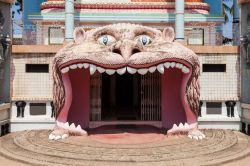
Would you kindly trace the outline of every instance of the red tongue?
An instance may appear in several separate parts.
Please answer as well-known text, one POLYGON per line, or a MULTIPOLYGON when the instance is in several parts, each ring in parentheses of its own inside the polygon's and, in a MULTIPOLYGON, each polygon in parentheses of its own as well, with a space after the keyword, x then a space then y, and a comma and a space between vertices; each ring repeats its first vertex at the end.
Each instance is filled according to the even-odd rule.
POLYGON ((165 72, 162 76, 162 123, 164 128, 172 128, 174 123, 175 124, 184 123, 186 122, 186 118, 185 109, 186 105, 187 104, 183 105, 185 98, 184 99, 186 85, 188 77, 188 74, 184 74, 178 69, 173 68, 175 69, 171 69, 165 70, 165 72))

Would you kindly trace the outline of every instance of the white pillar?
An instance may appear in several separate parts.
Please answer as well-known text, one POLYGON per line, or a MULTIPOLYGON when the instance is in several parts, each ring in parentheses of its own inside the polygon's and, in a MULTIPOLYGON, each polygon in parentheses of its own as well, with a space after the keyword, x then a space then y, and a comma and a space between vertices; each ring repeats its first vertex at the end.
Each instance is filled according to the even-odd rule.
POLYGON ((50 101, 46 102, 46 116, 47 118, 51 118, 52 110, 50 103, 50 101))
POLYGON ((68 41, 72 41, 73 39, 74 23, 74 0, 65 0, 65 40, 68 41))
POLYGON ((30 117, 30 102, 27 101, 26 104, 24 111, 24 118, 26 118, 30 117))
POLYGON ((184 39, 184 11, 185 7, 184 7, 185 5, 184 0, 176 0, 175 3, 175 28, 176 36, 176 40, 183 41, 184 39))
POLYGON ((222 116, 227 117, 227 108, 225 102, 222 102, 222 109, 221 107, 222 111, 222 116))

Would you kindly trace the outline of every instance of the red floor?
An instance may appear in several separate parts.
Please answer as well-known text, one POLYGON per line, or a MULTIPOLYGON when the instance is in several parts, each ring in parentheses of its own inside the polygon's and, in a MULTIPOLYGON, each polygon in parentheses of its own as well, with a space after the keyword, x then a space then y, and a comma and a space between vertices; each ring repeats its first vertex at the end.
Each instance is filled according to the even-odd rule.
POLYGON ((150 126, 104 126, 92 130, 88 132, 89 134, 89 138, 96 141, 103 143, 110 144, 139 144, 148 143, 161 140, 165 137, 164 132, 157 128, 150 126))

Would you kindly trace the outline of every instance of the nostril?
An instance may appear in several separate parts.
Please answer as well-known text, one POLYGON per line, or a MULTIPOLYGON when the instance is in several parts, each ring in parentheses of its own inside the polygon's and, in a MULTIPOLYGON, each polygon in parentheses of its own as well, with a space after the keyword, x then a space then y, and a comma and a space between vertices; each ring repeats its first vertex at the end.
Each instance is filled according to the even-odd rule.
POLYGON ((116 53, 121 55, 121 53, 120 49, 115 49, 111 52, 116 53))
POLYGON ((141 52, 139 49, 135 48, 132 50, 132 55, 137 53, 141 52))

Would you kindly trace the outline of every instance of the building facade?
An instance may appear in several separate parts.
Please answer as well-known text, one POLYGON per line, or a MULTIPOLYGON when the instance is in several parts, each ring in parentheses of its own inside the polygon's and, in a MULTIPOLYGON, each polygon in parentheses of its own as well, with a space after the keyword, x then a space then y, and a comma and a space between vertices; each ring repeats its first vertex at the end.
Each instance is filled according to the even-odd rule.
MULTIPOLYGON (((201 75, 200 80, 201 86, 200 111, 199 124, 200 128, 219 128, 240 130, 241 126, 241 106, 240 102, 242 85, 240 71, 241 64, 238 46, 222 46, 222 26, 224 19, 222 12, 222 1, 217 1, 185 0, 185 6, 183 15, 185 19, 182 27, 184 34, 182 42, 199 55, 199 59, 201 64, 201 75)), ((48 0, 40 4, 41 11, 39 13, 29 14, 28 19, 35 25, 29 32, 24 34, 23 38, 25 42, 34 45, 16 45, 12 47, 11 68, 11 131, 15 131, 27 129, 50 128, 54 127, 54 115, 52 99, 52 77, 51 66, 52 60, 56 52, 61 48, 65 38, 65 32, 67 28, 65 25, 65 2, 62 0, 48 0)), ((101 1, 97 0, 85 1, 75 0, 74 27, 82 27, 87 30, 109 24, 115 23, 126 22, 140 24, 156 28, 162 30, 167 26, 175 27, 176 19, 176 5, 174 0, 124 0, 119 2, 111 0, 101 1)), ((145 122, 141 116, 139 120, 133 120, 119 121, 116 116, 112 119, 103 119, 101 100, 92 97, 101 93, 101 84, 100 77, 93 77, 91 80, 91 96, 90 128, 108 124, 145 124, 145 122)), ((147 120, 146 124, 157 126, 161 126, 161 118, 155 119, 147 120)), ((115 99, 115 92, 112 90, 110 98, 111 104, 115 99)), ((146 103, 138 103, 138 107, 142 108, 146 103)), ((144 77, 145 81, 151 79, 144 77)), ((152 88, 156 87, 152 83, 152 88)))

